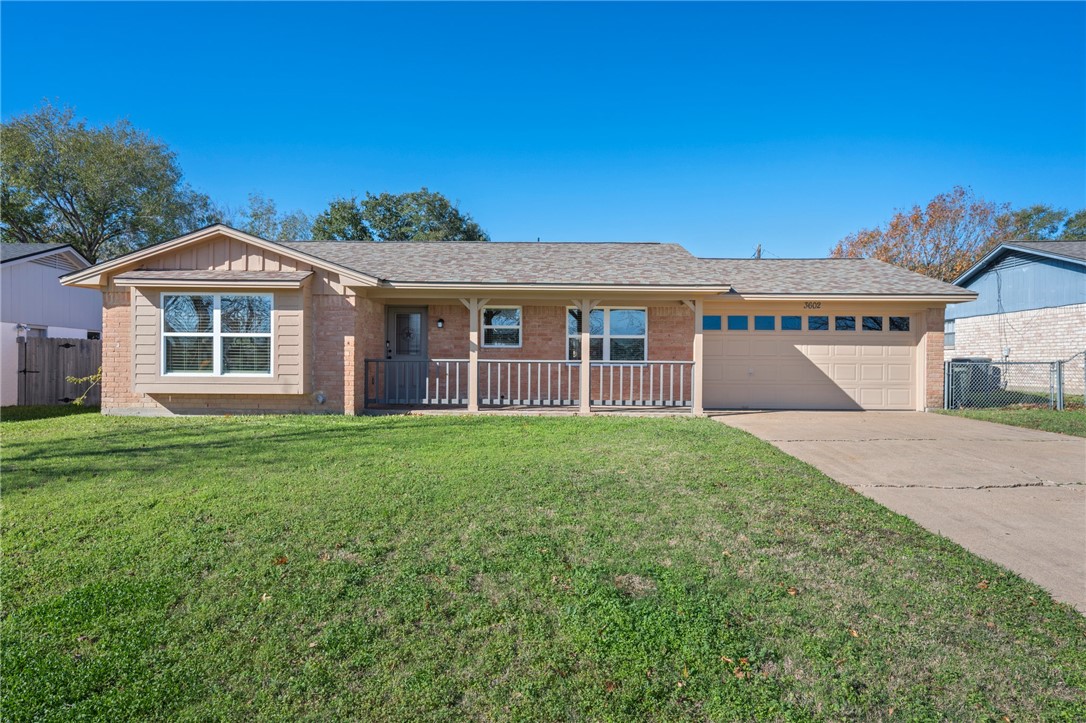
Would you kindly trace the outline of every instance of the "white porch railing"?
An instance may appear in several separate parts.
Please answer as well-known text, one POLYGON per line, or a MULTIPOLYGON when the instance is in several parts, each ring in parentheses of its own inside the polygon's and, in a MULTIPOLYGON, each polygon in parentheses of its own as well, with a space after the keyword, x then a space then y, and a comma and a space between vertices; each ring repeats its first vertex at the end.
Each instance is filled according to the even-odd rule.
MULTIPOLYGON (((464 359, 441 359, 418 361, 367 359, 365 363, 365 399, 367 405, 431 405, 464 406, 469 405, 469 361, 464 359)), ((578 406, 581 394, 581 362, 562 360, 478 360, 478 403, 483 406, 578 406)), ((694 382, 692 361, 647 361, 643 362, 591 362, 589 375, 590 399, 593 406, 636 407, 692 407, 694 382)))
POLYGON ((580 363, 576 361, 534 360, 479 360, 480 405, 497 406, 570 406, 579 404, 580 363))
POLYGON ((643 362, 591 362, 592 391, 591 398, 594 406, 692 406, 694 379, 692 361, 647 361, 643 362))

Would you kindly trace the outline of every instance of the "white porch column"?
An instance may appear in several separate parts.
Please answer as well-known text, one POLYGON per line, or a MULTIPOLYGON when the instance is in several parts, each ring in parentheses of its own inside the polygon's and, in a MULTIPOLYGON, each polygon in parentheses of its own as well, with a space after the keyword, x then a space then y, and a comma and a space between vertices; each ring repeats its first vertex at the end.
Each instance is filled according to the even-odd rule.
POLYGON ((468 412, 479 412, 479 383, 478 364, 480 312, 489 299, 470 298, 472 299, 459 299, 467 307, 469 314, 469 358, 468 381, 468 412))
POLYGON ((591 310, 600 302, 587 299, 582 299, 573 302, 581 315, 580 350, 581 350, 580 371, 579 414, 586 415, 591 415, 591 397, 590 320, 591 310))
POLYGON ((703 399, 703 382, 704 374, 703 351, 703 310, 704 302, 700 298, 693 301, 694 319, 693 359, 692 380, 692 414, 699 416, 704 416, 703 399))

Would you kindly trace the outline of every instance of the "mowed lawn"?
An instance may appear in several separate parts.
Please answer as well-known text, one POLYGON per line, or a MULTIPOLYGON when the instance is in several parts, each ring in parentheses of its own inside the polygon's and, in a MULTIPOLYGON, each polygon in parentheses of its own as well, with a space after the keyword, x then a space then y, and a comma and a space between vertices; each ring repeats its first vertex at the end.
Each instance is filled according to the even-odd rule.
POLYGON ((656 719, 1086 720, 1086 619, 1043 591, 873 503, 749 435, 705 419, 466 417, 136 419, 77 414, 29 421, 8 414, 2 432, 2 716, 5 721, 156 718, 165 720, 656 719))
POLYGON ((1077 409, 1068 409, 1061 411, 1051 409, 1035 408, 974 409, 948 410, 941 413, 1009 425, 1029 428, 1081 437, 1086 437, 1086 411, 1079 405, 1077 409))

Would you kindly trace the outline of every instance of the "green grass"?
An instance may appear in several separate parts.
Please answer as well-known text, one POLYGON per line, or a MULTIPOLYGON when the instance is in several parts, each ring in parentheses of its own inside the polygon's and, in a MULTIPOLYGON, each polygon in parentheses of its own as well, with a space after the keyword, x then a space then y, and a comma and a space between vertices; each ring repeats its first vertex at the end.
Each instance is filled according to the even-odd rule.
POLYGON ((3 418, 2 717, 5 721, 154 718, 163 720, 736 719, 1083 720, 1086 716, 1086 619, 1035 586, 886 510, 749 435, 705 419, 465 417, 137 419, 80 414, 38 420, 3 418))
POLYGON ((1044 408, 1023 408, 1019 409, 977 409, 941 410, 942 413, 1009 425, 1029 428, 1081 437, 1086 437, 1086 413, 1081 408, 1062 411, 1044 408))

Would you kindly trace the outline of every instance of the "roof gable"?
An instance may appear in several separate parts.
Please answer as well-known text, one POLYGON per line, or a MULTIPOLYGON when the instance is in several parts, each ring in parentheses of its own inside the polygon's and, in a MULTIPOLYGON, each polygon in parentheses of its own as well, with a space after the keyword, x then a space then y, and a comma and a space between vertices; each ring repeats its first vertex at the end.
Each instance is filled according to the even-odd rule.
POLYGON ((48 257, 63 254, 70 258, 73 268, 86 268, 92 264, 69 244, 53 243, 0 243, 0 263, 7 263, 48 257))
MULTIPOLYGON (((373 276, 340 266, 330 260, 316 257, 304 252, 242 232, 221 224, 216 224, 175 239, 141 249, 98 264, 90 268, 62 277, 61 283, 65 285, 92 287, 100 286, 103 275, 138 269, 162 267, 162 261, 173 255, 184 254, 206 244, 224 240, 237 242, 271 254, 285 256, 301 264, 337 273, 346 285, 373 286, 379 281, 373 276)), ((282 270, 276 266, 271 271, 282 270)))
POLYGON ((1016 252, 1037 258, 1057 259, 1086 267, 1086 240, 1069 240, 1067 241, 1016 241, 1002 243, 983 257, 953 282, 958 285, 967 283, 1008 254, 1016 252))

